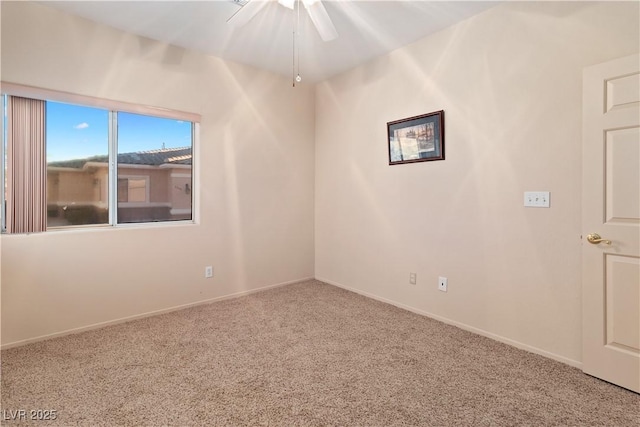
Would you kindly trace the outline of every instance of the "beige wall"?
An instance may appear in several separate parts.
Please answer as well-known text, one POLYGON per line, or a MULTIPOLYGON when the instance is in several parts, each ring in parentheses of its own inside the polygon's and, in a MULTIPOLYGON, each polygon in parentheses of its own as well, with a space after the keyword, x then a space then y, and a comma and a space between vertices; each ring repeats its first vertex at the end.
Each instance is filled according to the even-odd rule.
POLYGON ((183 177, 179 175, 190 174, 191 170, 189 169, 171 169, 169 172, 168 192, 169 196, 168 200, 170 200, 173 209, 190 209, 191 205, 191 193, 186 191, 185 190, 185 185, 192 186, 192 180, 188 177, 183 177))
POLYGON ((66 15, 37 4, 2 2, 1 77, 4 81, 201 114, 202 118, 197 166, 200 225, 48 232, 43 234, 2 236, 2 341, 4 345, 100 323, 313 276, 314 88, 302 85, 292 90, 289 79, 126 34, 66 15), (216 277, 204 280, 204 266, 213 264, 216 277))
POLYGON ((316 272, 318 278, 457 323, 475 330, 579 366, 581 359, 581 118, 582 68, 639 51, 639 6, 637 2, 610 4, 538 2, 526 3, 515 2, 503 5, 318 85, 316 96, 316 272), (446 161, 388 166, 386 122, 445 109, 446 161), (551 209, 523 208, 523 191, 544 190, 551 191, 551 209), (443 293, 437 290, 438 275, 449 277, 449 292, 443 293), (418 284, 409 285, 409 272, 417 272, 418 284))
POLYGON ((97 179, 94 171, 86 171, 78 169, 79 170, 61 170, 47 173, 47 201, 50 203, 76 201, 82 203, 92 203, 100 200, 100 186, 94 184, 94 180, 97 179))

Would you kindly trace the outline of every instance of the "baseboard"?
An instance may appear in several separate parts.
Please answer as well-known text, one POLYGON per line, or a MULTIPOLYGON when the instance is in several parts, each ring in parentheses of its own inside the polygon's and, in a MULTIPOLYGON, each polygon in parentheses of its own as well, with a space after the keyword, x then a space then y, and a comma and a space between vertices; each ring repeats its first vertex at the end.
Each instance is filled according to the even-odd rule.
POLYGON ((27 339, 4 344, 0 348, 2 350, 21 346, 50 339, 88 331, 128 322, 135 320, 159 315, 198 306, 225 300, 232 299, 271 289, 315 279, 313 277, 308 277, 291 281, 268 285, 253 289, 213 298, 153 311, 89 325, 27 339))
POLYGON ((582 363, 578 361, 525 344, 472 326, 453 320, 391 300, 335 282, 316 276, 316 280, 347 290, 375 300, 390 304, 399 308, 421 315, 425 316, 479 335, 484 336, 514 347, 555 360, 582 370, 582 363))
MULTIPOLYGON (((236 298, 271 289, 314 279, 314 276, 291 281, 274 284, 213 298, 144 313, 76 328, 5 344, 0 347, 3 350, 50 339, 97 329, 140 319, 168 313, 193 307, 230 299, 236 298)), ((558 361, 577 368, 582 369, 582 363, 508 338, 450 319, 364 291, 357 289, 320 277, 315 277, 316 280, 383 302, 414 313, 428 317, 495 340, 520 349, 558 361)))

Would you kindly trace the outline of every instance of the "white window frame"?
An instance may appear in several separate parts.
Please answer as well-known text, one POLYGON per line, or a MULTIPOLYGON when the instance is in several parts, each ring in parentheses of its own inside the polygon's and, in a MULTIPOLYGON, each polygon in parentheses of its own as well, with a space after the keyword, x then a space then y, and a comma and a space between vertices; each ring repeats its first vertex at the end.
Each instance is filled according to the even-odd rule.
MULTIPOLYGON (((160 226, 189 223, 196 224, 200 223, 199 206, 199 142, 200 124, 201 118, 200 114, 105 99, 34 87, 2 81, 0 85, 0 94, 3 100, 0 104, 4 107, 5 96, 17 96, 48 101, 66 103, 95 108, 106 109, 109 113, 109 133, 108 137, 109 153, 109 167, 108 178, 109 195, 108 199, 109 211, 109 224, 52 227, 47 230, 71 230, 79 228, 102 227, 108 226, 115 227, 137 227, 160 226), (192 154, 191 173, 191 220, 173 220, 127 223, 118 224, 117 215, 118 206, 117 193, 118 170, 117 159, 117 112, 124 112, 169 119, 187 121, 192 123, 191 130, 191 150, 192 154)), ((1 227, 3 234, 6 229, 6 205, 4 188, 5 184, 5 148, 3 142, 0 146, 0 182, 1 188, 0 207, 1 227)), ((4 110, 0 122, 0 136, 5 142, 4 110)), ((149 182, 147 176, 147 203, 134 203, 138 205, 150 206, 149 182)), ((132 176, 131 178, 139 179, 143 176, 132 176)))

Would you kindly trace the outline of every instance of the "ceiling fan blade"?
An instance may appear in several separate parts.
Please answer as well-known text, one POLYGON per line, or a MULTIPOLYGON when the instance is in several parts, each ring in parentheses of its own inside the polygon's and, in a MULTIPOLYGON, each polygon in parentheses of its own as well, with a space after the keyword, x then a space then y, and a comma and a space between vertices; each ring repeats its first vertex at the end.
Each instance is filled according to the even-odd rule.
POLYGON ((270 0, 249 0, 245 5, 241 7, 238 11, 227 20, 227 24, 228 23, 237 28, 241 27, 250 21, 259 11, 263 9, 270 0))
POLYGON ((330 41, 338 37, 338 34, 324 6, 320 0, 302 0, 312 21, 320 35, 323 41, 330 41))

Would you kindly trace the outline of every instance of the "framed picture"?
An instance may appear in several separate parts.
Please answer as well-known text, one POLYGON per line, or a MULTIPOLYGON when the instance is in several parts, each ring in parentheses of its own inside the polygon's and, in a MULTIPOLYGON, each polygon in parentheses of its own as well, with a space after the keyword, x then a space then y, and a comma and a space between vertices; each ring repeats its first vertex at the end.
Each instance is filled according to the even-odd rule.
POLYGON ((388 136, 389 164, 391 165, 427 161, 440 160, 444 160, 444 110, 439 111, 387 123, 388 136))

